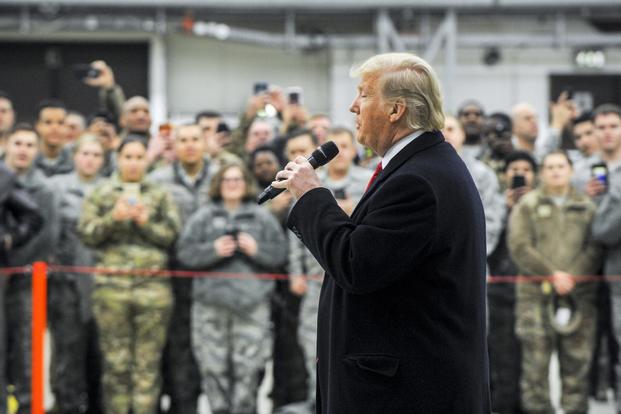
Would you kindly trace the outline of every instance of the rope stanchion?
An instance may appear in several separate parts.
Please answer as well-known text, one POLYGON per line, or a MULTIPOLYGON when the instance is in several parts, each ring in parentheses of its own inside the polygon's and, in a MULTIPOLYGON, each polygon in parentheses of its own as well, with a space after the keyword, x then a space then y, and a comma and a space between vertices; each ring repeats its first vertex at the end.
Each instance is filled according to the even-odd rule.
POLYGON ((32 314, 32 349, 31 353, 32 363, 31 388, 32 399, 31 414, 44 414, 44 343, 47 315, 47 264, 43 262, 37 262, 33 264, 32 281, 32 301, 33 305, 32 314))

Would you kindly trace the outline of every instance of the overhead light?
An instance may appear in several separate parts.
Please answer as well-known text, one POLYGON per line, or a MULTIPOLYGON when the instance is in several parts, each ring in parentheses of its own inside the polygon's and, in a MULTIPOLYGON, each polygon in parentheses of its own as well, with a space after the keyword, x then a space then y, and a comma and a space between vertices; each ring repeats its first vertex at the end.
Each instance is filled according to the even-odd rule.
POLYGON ((223 24, 212 22, 195 22, 193 26, 193 31, 195 35, 200 36, 211 36, 216 38, 220 40, 226 40, 230 36, 231 30, 230 26, 223 24))
POLYGON ((600 49, 590 49, 586 50, 580 50, 576 52, 575 57, 575 62, 578 67, 587 68, 603 68, 606 63, 606 57, 604 51, 600 49))

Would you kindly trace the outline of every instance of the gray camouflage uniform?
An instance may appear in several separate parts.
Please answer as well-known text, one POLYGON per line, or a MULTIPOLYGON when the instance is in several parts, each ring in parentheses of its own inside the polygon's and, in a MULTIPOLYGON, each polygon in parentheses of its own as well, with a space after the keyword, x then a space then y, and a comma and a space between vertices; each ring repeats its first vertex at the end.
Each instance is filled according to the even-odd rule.
MULTIPOLYGON (((200 376, 191 345, 191 325, 190 321, 191 311, 191 303, 192 279, 180 277, 171 279, 174 302, 167 338, 167 344, 164 352, 163 367, 163 392, 169 394, 171 399, 170 413, 188 414, 196 411, 198 395, 200 394, 200 376)), ((211 180, 210 163, 205 158, 203 169, 194 180, 187 176, 184 170, 178 161, 172 164, 155 170, 149 174, 149 179, 165 187, 171 195, 179 210, 182 225, 187 222, 191 215, 208 202, 208 193, 211 180)), ((181 268, 172 250, 170 257, 170 268, 175 269, 181 268)))
POLYGON ((269 297, 274 285, 273 281, 257 279, 254 275, 275 269, 283 263, 286 257, 286 243, 280 226, 268 211, 251 202, 243 202, 235 212, 229 212, 218 202, 203 207, 190 218, 178 242, 176 255, 183 266, 198 270, 207 270, 211 272, 245 274, 245 278, 231 277, 207 277, 194 279, 192 313, 192 344, 199 367, 203 387, 214 413, 226 412, 232 414, 255 413, 259 375, 259 370, 263 367, 271 349, 269 313, 269 297), (250 234, 257 241, 258 251, 254 257, 249 257, 239 252, 228 258, 221 258, 215 252, 214 241, 233 229, 250 234))
POLYGON ((72 153, 69 146, 65 146, 61 151, 58 157, 52 160, 46 158, 40 151, 34 161, 34 167, 42 172, 45 176, 50 177, 54 175, 70 173, 74 169, 72 153))
MULTIPOLYGON (((55 273, 50 278, 48 297, 48 317, 51 329, 53 348, 51 372, 51 385, 55 396, 56 406, 55 410, 60 413, 75 413, 86 412, 88 401, 86 384, 88 323, 92 316, 90 298, 93 286, 92 276, 88 274, 68 273, 55 273)), ((60 198, 60 238, 56 258, 58 264, 72 266, 94 266, 94 253, 82 243, 77 232, 77 226, 85 196, 102 181, 97 178, 89 182, 82 181, 76 172, 66 174, 56 175, 50 178, 50 186, 60 198)))
POLYGON ((500 188, 497 176, 493 170, 481 161, 463 153, 462 158, 472 176, 482 201, 484 207, 486 230, 486 251, 488 256, 493 252, 496 247, 501 233, 502 233, 506 211, 504 198, 500 192, 500 188))

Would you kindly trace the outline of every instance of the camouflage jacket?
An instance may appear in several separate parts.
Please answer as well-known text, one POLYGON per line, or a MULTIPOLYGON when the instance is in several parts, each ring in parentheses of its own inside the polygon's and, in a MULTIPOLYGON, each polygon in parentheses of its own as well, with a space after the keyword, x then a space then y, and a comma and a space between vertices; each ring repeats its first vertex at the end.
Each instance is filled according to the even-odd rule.
POLYGON ((590 230, 596 207, 589 198, 572 190, 564 204, 560 206, 539 187, 525 195, 512 210, 510 218, 508 243, 511 254, 522 275, 549 275, 558 270, 567 272, 573 275, 592 275, 599 270, 601 255, 601 247, 593 241, 590 230))
MULTIPOLYGON (((73 173, 57 175, 50 177, 50 185, 59 198, 60 216, 60 232, 56 259, 59 264, 73 266, 91 266, 95 265, 93 251, 84 245, 79 238, 77 227, 81 212, 83 200, 103 179, 98 177, 91 182, 81 181, 77 173, 73 173)), ((80 300, 80 309, 83 320, 87 320, 91 317, 90 298, 93 285, 92 276, 88 274, 69 273, 53 274, 53 277, 74 281, 80 300)))
POLYGON ((190 182, 186 177, 178 160, 171 165, 165 166, 155 170, 149 174, 149 180, 153 182, 161 185, 169 191, 179 210, 182 222, 185 223, 193 213, 208 202, 209 187, 212 176, 209 162, 206 158, 203 169, 199 174, 195 182, 190 182))
POLYGON ((497 245, 504 226, 504 220, 506 212, 505 200, 501 193, 497 177, 493 170, 481 161, 465 154, 463 154, 462 158, 472 176, 482 201, 484 207, 486 230, 486 251, 488 256, 493 252, 497 245))
POLYGON ((84 243, 95 249, 99 265, 118 269, 161 268, 167 264, 168 250, 174 242, 180 229, 180 221, 177 209, 168 192, 158 185, 147 180, 140 182, 140 199, 149 209, 149 221, 141 227, 133 221, 116 221, 111 217, 114 206, 123 193, 123 182, 115 175, 92 191, 83 203, 83 211, 78 224, 78 230, 84 243))

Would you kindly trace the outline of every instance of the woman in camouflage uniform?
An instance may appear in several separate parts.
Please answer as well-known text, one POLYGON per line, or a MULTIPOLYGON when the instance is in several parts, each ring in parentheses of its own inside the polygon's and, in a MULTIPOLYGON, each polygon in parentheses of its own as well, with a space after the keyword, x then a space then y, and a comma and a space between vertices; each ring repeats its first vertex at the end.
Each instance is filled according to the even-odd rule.
POLYGON ((131 270, 163 268, 167 265, 168 251, 179 232, 180 222, 176 207, 165 189, 144 179, 147 168, 146 145, 142 138, 129 135, 118 148, 118 172, 110 179, 94 190, 85 201, 79 227, 84 242, 96 250, 99 266, 128 271, 123 275, 96 275, 93 297, 93 312, 99 328, 101 348, 103 357, 103 386, 105 413, 124 414, 130 411, 136 414, 153 414, 157 409, 160 384, 160 362, 172 301, 171 289, 168 278, 133 276, 131 270))
POLYGON ((255 204, 251 174, 241 165, 232 164, 223 167, 212 180, 210 195, 213 202, 201 208, 190 218, 178 243, 177 250, 179 262, 190 268, 235 275, 194 279, 192 313, 192 344, 201 375, 202 387, 209 400, 212 411, 216 414, 255 414, 259 375, 269 355, 271 334, 268 299, 274 285, 272 281, 259 279, 255 274, 273 271, 284 263, 286 256, 286 241, 279 224, 268 210, 255 204))
POLYGON ((572 167, 568 156, 563 151, 555 151, 544 157, 541 172, 541 187, 524 195, 512 210, 509 226, 509 250, 522 276, 549 276, 549 281, 522 283, 517 285, 516 317, 516 333, 521 342, 523 352, 521 385, 522 407, 525 413, 554 413, 550 400, 548 379, 550 358, 553 351, 557 351, 560 365, 562 392, 561 404, 566 414, 586 414, 588 409, 588 374, 594 342, 596 319, 595 295, 597 287, 595 283, 577 283, 577 276, 594 274, 598 271, 601 251, 591 240, 590 227, 596 207, 589 198, 576 192, 570 185, 572 167))

